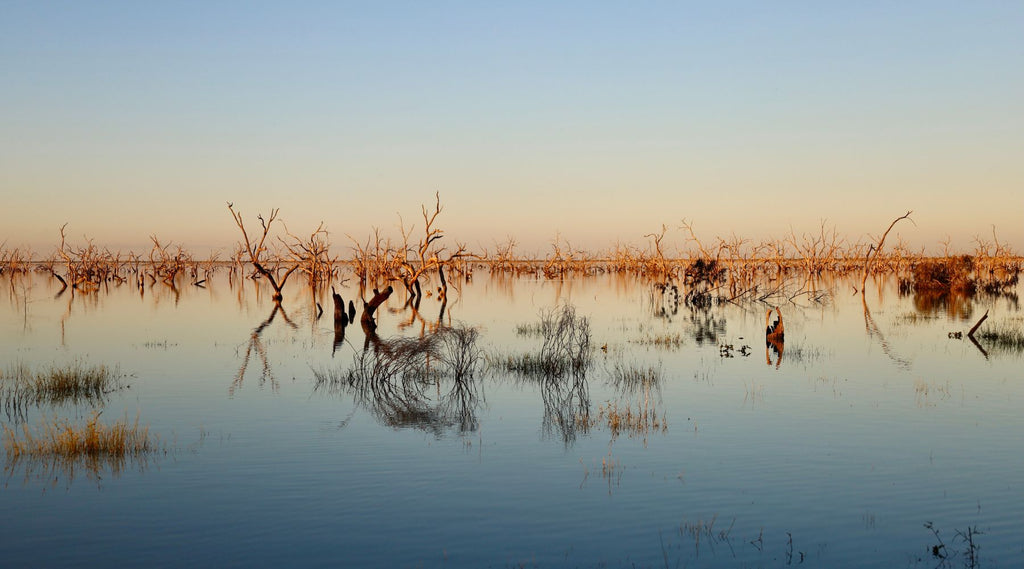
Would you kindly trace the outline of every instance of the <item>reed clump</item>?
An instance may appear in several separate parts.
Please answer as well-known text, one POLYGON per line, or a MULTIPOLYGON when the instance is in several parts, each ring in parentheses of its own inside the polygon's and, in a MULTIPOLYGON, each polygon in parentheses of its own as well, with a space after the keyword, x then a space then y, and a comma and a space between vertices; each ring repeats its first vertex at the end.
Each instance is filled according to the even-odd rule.
POLYGON ((82 457, 123 457, 154 452, 159 448, 158 439, 150 435, 148 426, 140 426, 138 416, 132 423, 125 418, 108 425, 98 421, 102 411, 97 411, 82 425, 73 423, 66 419, 44 420, 40 428, 34 430, 25 425, 19 432, 4 424, 4 443, 8 459, 51 457, 70 459, 82 457))
POLYGON ((978 340, 982 342, 984 346, 994 351, 1020 354, 1024 352, 1024 332, 1018 327, 1014 327, 1006 325, 1000 326, 987 326, 979 331, 975 334, 978 340))
POLYGON ((634 341, 634 343, 641 345, 652 346, 665 349, 678 349, 686 343, 686 339, 680 332, 666 332, 659 334, 648 334, 634 341))
POLYGON ((613 401, 609 401, 599 406, 596 415, 585 409, 578 411, 573 418, 573 425, 576 430, 586 432, 597 426, 607 427, 610 433, 612 443, 623 434, 631 438, 640 438, 646 448, 649 435, 659 433, 667 433, 668 423, 664 412, 659 412, 651 399, 649 391, 634 405, 629 402, 622 403, 613 401))
POLYGON ((656 408, 649 403, 638 403, 635 410, 629 405, 620 406, 615 402, 609 402, 602 406, 599 406, 598 421, 608 426, 613 438, 617 438, 620 434, 626 434, 631 437, 645 436, 650 433, 667 432, 668 425, 663 414, 659 414, 656 408))
POLYGON ((123 418, 111 424, 103 424, 99 419, 101 412, 97 411, 83 424, 73 423, 66 419, 44 419, 38 428, 30 429, 27 424, 16 430, 4 424, 4 443, 7 461, 3 471, 8 478, 21 471, 27 480, 33 477, 56 484, 62 477, 69 483, 81 472, 98 483, 104 478, 106 473, 116 478, 128 467, 144 469, 154 455, 162 449, 158 438, 150 434, 148 426, 140 426, 138 415, 133 422, 123 418))
POLYGON ((663 375, 661 366, 633 364, 627 364, 621 361, 616 361, 611 370, 611 383, 622 393, 635 393, 647 388, 661 386, 663 375))
POLYGON ((87 365, 78 360, 64 366, 55 366, 39 371, 34 371, 26 364, 18 364, 4 372, 0 386, 0 397, 8 414, 23 411, 26 405, 56 404, 89 402, 101 404, 108 394, 123 387, 122 376, 117 369, 102 365, 87 365))

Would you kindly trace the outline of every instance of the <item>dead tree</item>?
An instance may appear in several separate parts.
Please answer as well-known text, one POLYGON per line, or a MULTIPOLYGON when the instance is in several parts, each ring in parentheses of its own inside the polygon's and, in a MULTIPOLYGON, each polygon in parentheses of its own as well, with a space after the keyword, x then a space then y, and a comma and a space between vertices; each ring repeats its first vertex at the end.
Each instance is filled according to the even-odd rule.
POLYGON ((864 290, 872 262, 876 260, 881 253, 886 237, 894 226, 900 221, 904 219, 909 219, 913 211, 909 211, 905 214, 895 219, 883 234, 880 239, 876 247, 873 243, 868 251, 865 259, 865 263, 860 291, 863 296, 864 290), (871 252, 874 252, 874 256, 872 256, 871 252))
POLYGON ((379 291, 374 288, 374 295, 369 302, 364 302, 364 309, 361 318, 361 325, 367 336, 375 336, 377 325, 374 316, 376 309, 388 299, 393 292, 393 287, 389 285, 384 291, 379 291))
MULTIPOLYGON (((444 237, 444 231, 435 226, 436 219, 443 210, 440 204, 439 193, 435 193, 435 210, 430 214, 425 206, 421 206, 424 223, 424 234, 417 245, 415 251, 416 257, 413 261, 409 259, 409 254, 412 248, 409 243, 413 227, 406 230, 403 222, 400 227, 405 248, 399 263, 398 270, 400 277, 410 296, 410 301, 422 298, 422 292, 420 278, 429 271, 433 269, 438 269, 466 255, 466 246, 459 243, 455 252, 449 255, 443 261, 440 256, 446 248, 432 249, 433 244, 444 237)), ((447 283, 442 274, 441 278, 442 290, 442 296, 447 294, 447 283)))
POLYGON ((336 259, 332 259, 329 255, 329 234, 322 221, 317 229, 311 233, 309 237, 304 239, 292 234, 284 227, 287 234, 291 240, 290 242, 279 238, 280 243, 289 251, 294 263, 306 274, 310 286, 315 289, 323 282, 329 282, 334 275, 336 259))
POLYGON ((277 217, 279 209, 272 209, 269 218, 265 219, 261 214, 257 216, 262 228, 262 234, 257 242, 253 244, 248 235, 241 214, 233 209, 233 204, 229 202, 227 206, 243 235, 245 252, 249 257, 251 263, 259 274, 266 277, 274 291, 273 300, 278 304, 283 300, 282 290, 289 277, 300 266, 294 263, 285 272, 279 282, 274 272, 267 269, 264 265, 266 261, 264 256, 267 250, 264 244, 274 221, 277 217))

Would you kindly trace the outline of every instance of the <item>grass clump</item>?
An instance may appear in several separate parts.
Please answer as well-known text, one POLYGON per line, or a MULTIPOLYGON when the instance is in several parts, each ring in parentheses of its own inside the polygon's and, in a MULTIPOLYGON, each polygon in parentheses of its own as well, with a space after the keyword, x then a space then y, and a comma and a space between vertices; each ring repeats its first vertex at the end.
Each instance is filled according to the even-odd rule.
POLYGON ((1019 328, 1005 326, 987 327, 978 331, 975 335, 983 344, 986 347, 1000 352, 1013 353, 1017 354, 1024 353, 1024 332, 1019 328))
POLYGON ((657 348, 668 349, 678 349, 686 343, 686 338, 681 334, 677 332, 671 332, 673 333, 652 334, 647 335, 633 342, 637 344, 647 346, 653 346, 657 348))
POLYGON ((86 455, 90 456, 107 455, 116 457, 141 454, 151 452, 157 449, 157 441, 150 437, 148 427, 139 426, 138 416, 132 424, 125 419, 119 420, 110 425, 105 425, 98 420, 101 412, 97 412, 83 425, 76 425, 65 419, 61 420, 45 421, 39 430, 35 432, 25 424, 19 436, 17 431, 4 425, 4 444, 9 459, 16 460, 22 456, 37 457, 50 456, 70 458, 86 455))
POLYGON ((106 471, 116 478, 130 465, 144 468, 152 454, 160 450, 159 439, 150 435, 148 426, 140 426, 138 417, 132 422, 125 418, 106 425, 99 420, 101 412, 97 411, 83 424, 77 424, 65 419, 44 419, 38 429, 31 429, 26 423, 20 430, 3 425, 4 445, 7 459, 4 471, 7 477, 23 469, 26 479, 35 475, 40 479, 55 482, 63 476, 70 484, 77 472, 84 471, 87 476, 99 482, 106 471))
POLYGON ((90 402, 95 403, 102 403, 108 394, 122 387, 121 375, 117 369, 102 365, 85 365, 80 360, 61 367, 54 366, 40 371, 34 371, 26 364, 18 364, 4 373, 0 385, 0 398, 8 414, 23 412, 26 405, 36 405, 90 402))
POLYGON ((635 393, 653 386, 659 387, 663 378, 662 366, 646 366, 635 363, 630 364, 620 361, 616 361, 610 371, 612 384, 620 391, 626 393, 635 393))

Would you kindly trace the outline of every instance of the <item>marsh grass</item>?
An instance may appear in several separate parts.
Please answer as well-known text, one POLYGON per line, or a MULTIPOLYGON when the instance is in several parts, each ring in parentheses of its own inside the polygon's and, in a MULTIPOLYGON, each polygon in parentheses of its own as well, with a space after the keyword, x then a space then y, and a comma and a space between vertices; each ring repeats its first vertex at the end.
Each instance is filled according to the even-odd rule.
POLYGON ((1014 327, 1006 325, 992 327, 988 326, 976 333, 977 338, 982 342, 984 346, 992 351, 1019 354, 1024 353, 1024 332, 1018 327, 1014 327))
POLYGON ((657 348, 673 350, 678 349, 685 345, 687 340, 683 335, 678 332, 668 332, 657 334, 648 334, 632 342, 636 344, 647 346, 652 346, 657 348))
POLYGON ((162 448, 158 438, 150 434, 149 427, 140 425, 138 415, 133 422, 124 418, 107 425, 99 421, 101 412, 97 411, 83 424, 74 423, 66 419, 43 419, 38 428, 32 429, 26 424, 17 430, 4 424, 4 443, 7 460, 4 473, 9 477, 22 468, 26 477, 38 476, 40 480, 50 479, 55 481, 62 476, 71 481, 78 471, 84 470, 88 476, 98 479, 103 471, 118 477, 128 466, 144 467, 148 462, 148 457, 162 448))
POLYGON ((532 323, 520 323, 515 326, 515 331, 516 335, 524 337, 542 337, 544 331, 541 322, 534 322, 532 323))
POLYGON ((735 517, 732 521, 729 527, 724 529, 716 530, 715 525, 717 521, 717 513, 709 520, 698 519, 696 522, 685 522, 679 526, 679 535, 685 539, 693 539, 696 555, 699 557, 702 544, 707 544, 713 553, 716 546, 721 543, 726 544, 732 551, 732 547, 730 535, 735 524, 735 517))
POLYGON ((622 435, 632 438, 640 438, 646 448, 649 435, 655 433, 667 433, 668 423, 664 412, 658 412, 648 389, 634 403, 627 401, 609 401, 599 406, 596 416, 588 411, 577 413, 574 418, 575 427, 582 432, 588 432, 595 427, 600 426, 605 427, 609 430, 612 443, 622 435))
POLYGON ((948 400, 951 396, 951 392, 950 385, 948 381, 944 384, 927 382, 919 378, 914 381, 915 400, 918 407, 934 407, 936 404, 935 400, 948 400))
POLYGON ((28 365, 21 363, 9 369, 3 374, 0 386, 0 398, 8 414, 22 414, 27 405, 37 405, 76 404, 84 402, 99 404, 104 402, 108 394, 123 387, 122 376, 118 370, 104 365, 87 365, 77 360, 64 366, 53 366, 41 371, 33 371, 28 365))
POLYGON ((615 402, 609 402, 602 406, 599 406, 598 421, 604 423, 609 429, 614 439, 623 434, 632 437, 646 437, 649 433, 667 432, 668 424, 663 413, 659 414, 655 406, 645 399, 645 401, 637 403, 635 411, 629 404, 621 406, 615 402))
POLYGON ((636 363, 628 363, 616 360, 610 370, 611 382, 619 392, 628 394, 637 393, 652 387, 659 388, 663 379, 663 373, 661 365, 643 365, 636 363))

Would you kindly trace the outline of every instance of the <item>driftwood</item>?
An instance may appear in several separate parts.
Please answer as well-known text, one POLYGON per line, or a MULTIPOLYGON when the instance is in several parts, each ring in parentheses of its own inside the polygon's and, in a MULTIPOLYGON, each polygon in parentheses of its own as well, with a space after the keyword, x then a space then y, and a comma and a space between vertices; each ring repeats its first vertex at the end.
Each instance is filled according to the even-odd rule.
POLYGON ((987 351, 983 348, 974 335, 983 322, 987 319, 988 315, 988 310, 986 310, 985 314, 981 317, 977 323, 971 328, 967 335, 968 338, 974 345, 983 355, 987 360, 989 356, 987 351))
POLYGON ((972 327, 968 333, 968 337, 973 338, 976 331, 987 318, 988 316, 988 310, 986 310, 985 314, 981 317, 977 323, 972 327))

